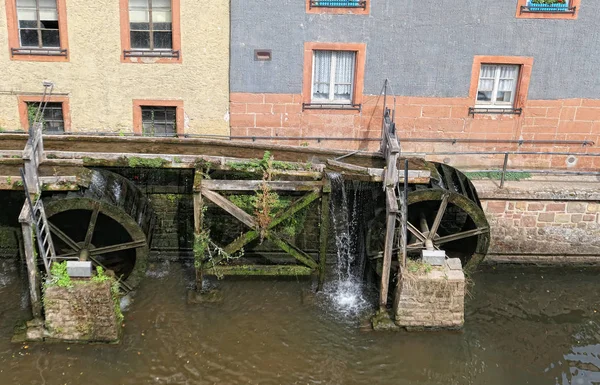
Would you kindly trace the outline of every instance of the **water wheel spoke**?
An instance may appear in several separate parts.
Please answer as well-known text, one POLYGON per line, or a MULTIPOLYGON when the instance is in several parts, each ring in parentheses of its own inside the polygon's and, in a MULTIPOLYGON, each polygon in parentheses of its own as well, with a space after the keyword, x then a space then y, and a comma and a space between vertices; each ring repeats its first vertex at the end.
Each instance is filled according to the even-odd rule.
POLYGON ((84 242, 83 248, 88 248, 92 240, 93 235, 97 220, 99 212, 100 207, 99 203, 95 203, 94 206, 88 226, 84 242))
MULTIPOLYGON (((131 291, 132 289, 132 287, 122 280, 121 279, 120 277, 116 277, 118 278, 118 283, 121 287, 127 291, 131 291)), ((90 255, 90 259, 96 266, 100 266, 101 267, 105 270, 109 270, 106 266, 99 262, 97 259, 90 255)))
POLYGON ((448 194, 444 194, 439 208, 431 228, 428 235, 428 239, 433 240, 441 223, 443 217, 446 210, 447 205, 449 196, 448 194))
POLYGON ((60 259, 65 260, 69 259, 78 260, 80 252, 78 251, 74 252, 72 252, 59 255, 56 256, 56 258, 60 260, 60 259))
POLYGON ((127 242, 125 243, 107 246, 97 248, 90 250, 90 256, 96 256, 109 253, 126 250, 146 246, 146 240, 139 240, 137 241, 127 242))
POLYGON ((434 239, 434 243, 437 245, 462 239, 470 237, 489 232, 489 227, 480 227, 480 228, 469 230, 462 232, 441 237, 434 239))
POLYGON ((54 234, 60 239, 70 248, 75 251, 80 251, 81 248, 79 247, 75 241, 74 241, 62 231, 55 225, 50 222, 48 222, 50 229, 50 231, 54 234))
POLYGON ((411 223, 407 221, 407 230, 410 232, 418 239, 422 242, 424 243, 426 239, 425 235, 420 231, 411 223))

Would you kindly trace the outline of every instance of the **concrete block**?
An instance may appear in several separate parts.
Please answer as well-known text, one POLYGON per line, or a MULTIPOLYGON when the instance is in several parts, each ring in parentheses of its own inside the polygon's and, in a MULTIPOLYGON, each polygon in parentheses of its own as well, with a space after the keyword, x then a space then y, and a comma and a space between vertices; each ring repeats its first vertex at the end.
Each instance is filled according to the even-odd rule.
POLYGON ((91 277, 92 273, 92 265, 91 261, 67 261, 67 272, 69 276, 74 277, 91 277))
POLYGON ((441 250, 423 250, 422 252, 422 256, 423 262, 431 264, 433 266, 443 266, 445 262, 446 256, 446 255, 445 251, 441 250))
POLYGON ((462 264, 460 259, 458 258, 450 258, 446 260, 446 263, 447 267, 451 270, 462 270, 462 264))

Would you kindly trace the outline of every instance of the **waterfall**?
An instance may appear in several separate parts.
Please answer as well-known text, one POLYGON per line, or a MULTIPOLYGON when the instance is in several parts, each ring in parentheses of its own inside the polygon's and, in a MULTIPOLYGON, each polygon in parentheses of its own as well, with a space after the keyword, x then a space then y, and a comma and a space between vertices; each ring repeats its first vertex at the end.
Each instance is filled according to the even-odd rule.
POLYGON ((368 303, 363 294, 364 254, 362 250, 362 239, 360 217, 361 219, 361 189, 359 184, 353 184, 353 195, 349 197, 343 177, 338 173, 327 173, 332 186, 330 205, 330 210, 335 238, 337 256, 333 272, 333 279, 325 287, 325 292, 331 299, 336 309, 341 312, 347 314, 357 313, 367 307, 368 303))

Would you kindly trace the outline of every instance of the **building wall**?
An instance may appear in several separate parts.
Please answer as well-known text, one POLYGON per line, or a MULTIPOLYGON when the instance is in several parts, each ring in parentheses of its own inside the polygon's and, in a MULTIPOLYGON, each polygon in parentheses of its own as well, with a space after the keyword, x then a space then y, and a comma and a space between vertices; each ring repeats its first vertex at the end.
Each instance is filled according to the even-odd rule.
POLYGON ((122 53, 120 35, 119 2, 112 0, 87 1, 79 0, 67 2, 67 20, 69 44, 69 62, 47 62, 15 61, 10 59, 10 49, 7 38, 7 19, 4 4, 0 8, 0 109, 0 126, 5 130, 20 129, 17 95, 40 93, 42 80, 48 79, 57 84, 53 93, 69 96, 72 131, 91 132, 98 131, 133 132, 133 99, 166 99, 183 100, 185 115, 185 133, 228 135, 229 49, 229 0, 212 0, 208 2, 181 1, 181 22, 182 64, 151 63, 153 59, 143 59, 149 63, 143 64, 121 62, 122 53))
MULTIPOLYGON (((251 140, 274 137, 276 143, 347 149, 374 150, 379 149, 384 101, 382 94, 384 79, 390 79, 386 107, 396 107, 396 124, 404 152, 418 153, 476 151, 543 151, 600 152, 597 144, 600 133, 600 77, 595 74, 600 65, 600 30, 596 22, 600 16, 600 3, 583 0, 575 20, 523 19, 516 17, 517 0, 489 1, 378 0, 371 2, 369 15, 325 14, 307 14, 303 0, 267 0, 261 3, 233 0, 232 5, 231 80, 231 136, 251 140), (302 110, 303 91, 304 42, 366 43, 366 62, 364 78, 364 94, 361 111, 302 110), (522 115, 468 115, 475 102, 472 91, 474 59, 476 55, 515 56, 534 58, 522 115), (254 49, 272 49, 272 61, 253 61, 254 49), (584 147, 581 143, 559 143, 565 141, 589 141, 584 147), (450 140, 446 142, 432 142, 439 139, 450 140), (266 24, 270 28, 255 28, 266 24), (395 106, 391 95, 396 95, 395 106)), ((598 168, 600 159, 583 157, 575 164, 567 162, 568 156, 532 156, 511 157, 509 167, 533 168, 537 167, 598 168)), ((450 156, 447 162, 458 167, 502 166, 502 156, 450 156)))

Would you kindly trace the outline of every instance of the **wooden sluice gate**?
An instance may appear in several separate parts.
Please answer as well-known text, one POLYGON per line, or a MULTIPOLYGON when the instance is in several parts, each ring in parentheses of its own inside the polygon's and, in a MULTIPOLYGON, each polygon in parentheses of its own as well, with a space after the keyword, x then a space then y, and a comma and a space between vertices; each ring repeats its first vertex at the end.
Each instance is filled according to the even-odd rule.
POLYGON ((489 229, 474 187, 462 173, 448 166, 417 159, 402 159, 391 110, 386 109, 384 115, 381 151, 376 153, 348 152, 297 147, 202 139, 69 136, 42 136, 40 131, 32 130, 31 137, 10 134, 0 142, 0 190, 26 190, 32 203, 25 205, 21 214, 34 317, 39 320, 43 314, 39 291, 41 284, 38 266, 42 261, 47 279, 53 274, 50 265, 64 261, 89 261, 93 269, 111 270, 118 278, 123 291, 133 290, 143 275, 152 239, 155 216, 151 202, 135 182, 112 171, 119 169, 143 169, 158 173, 162 170, 189 170, 193 176, 193 186, 189 192, 193 198, 193 251, 197 293, 203 293, 203 276, 318 276, 318 290, 325 282, 327 257, 330 246, 330 212, 331 188, 328 172, 338 172, 347 180, 365 181, 382 190, 384 212, 380 232, 371 232, 366 242, 379 251, 381 258, 376 258, 380 292, 379 309, 384 312, 388 305, 392 271, 405 269, 407 259, 429 247, 460 253, 466 266, 475 265, 485 254, 489 241, 489 229), (307 251, 279 232, 280 228, 310 207, 317 215, 313 225, 317 227, 316 250, 307 251), (219 235, 234 232, 235 236, 218 236, 207 224, 206 215, 208 206, 237 223, 219 235), (265 240, 287 258, 256 258, 246 255, 265 240), (42 207, 42 214, 31 215, 37 206, 42 207), (25 166, 24 180, 19 177, 19 168, 25 166), (36 239, 40 257, 34 252, 36 239), (25 152, 17 150, 25 143, 25 152))

